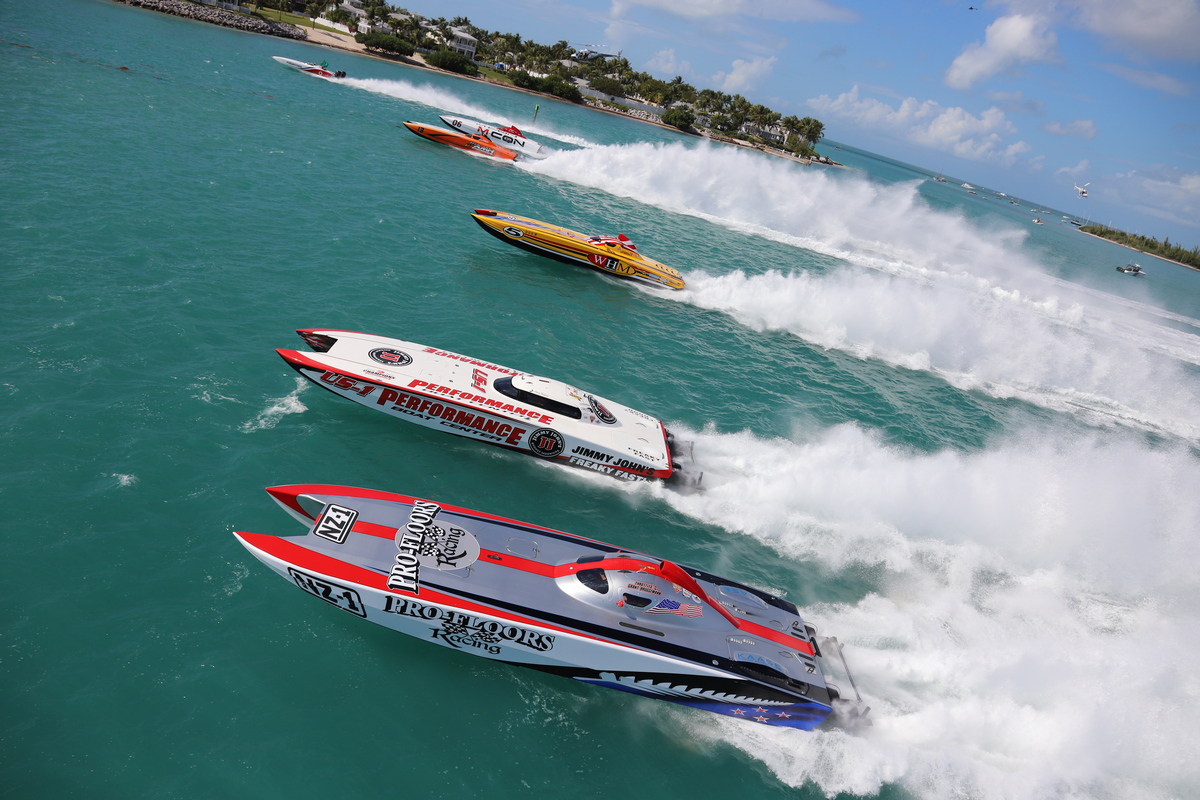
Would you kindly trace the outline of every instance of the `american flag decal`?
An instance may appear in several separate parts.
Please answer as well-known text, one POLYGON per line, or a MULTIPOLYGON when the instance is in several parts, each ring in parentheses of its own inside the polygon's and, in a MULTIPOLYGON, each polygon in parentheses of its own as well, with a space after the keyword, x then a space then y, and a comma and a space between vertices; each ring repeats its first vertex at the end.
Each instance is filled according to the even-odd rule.
POLYGON ((685 617, 695 617, 702 616, 703 610, 700 605, 689 603, 682 603, 672 599, 664 598, 657 603, 654 607, 647 609, 645 613, 673 614, 685 617))

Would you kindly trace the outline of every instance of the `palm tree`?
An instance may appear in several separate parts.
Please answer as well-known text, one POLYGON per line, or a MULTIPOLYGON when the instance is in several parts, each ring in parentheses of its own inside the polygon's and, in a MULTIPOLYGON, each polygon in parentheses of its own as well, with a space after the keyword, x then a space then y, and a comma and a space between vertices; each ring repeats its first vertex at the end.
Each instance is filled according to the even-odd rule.
POLYGON ((811 117, 805 117, 799 121, 799 126, 797 132, 803 139, 811 145, 815 146, 823 136, 824 126, 819 120, 811 117))

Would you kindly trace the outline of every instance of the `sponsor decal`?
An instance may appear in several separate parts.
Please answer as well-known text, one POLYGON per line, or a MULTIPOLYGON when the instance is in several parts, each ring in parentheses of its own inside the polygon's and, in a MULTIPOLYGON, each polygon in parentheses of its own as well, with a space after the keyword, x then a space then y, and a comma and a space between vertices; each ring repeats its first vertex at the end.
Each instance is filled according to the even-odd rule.
POLYGON ((788 674, 783 665, 773 660, 754 653, 742 652, 735 652, 734 656, 736 661, 756 664, 767 667, 786 675, 788 674))
POLYGON ((542 428, 535 431, 529 435, 528 446, 535 455, 545 458, 555 458, 565 450, 565 443, 563 438, 558 432, 548 428, 542 428))
POLYGON ((422 351, 435 356, 461 361, 476 366, 511 375, 519 375, 517 371, 504 367, 468 357, 446 351, 439 350, 435 348, 427 347, 422 351))
POLYGON ((481 650, 491 655, 500 655, 502 645, 516 645, 540 652, 545 652, 554 648, 555 636, 508 623, 492 620, 487 620, 452 609, 422 604, 408 598, 388 596, 383 611, 434 623, 429 629, 433 639, 457 649, 471 648, 481 650))
POLYGON ((611 425, 616 423, 616 417, 593 396, 589 394, 587 396, 590 408, 600 422, 611 425))
POLYGON ((700 605, 689 603, 684 603, 668 598, 664 598, 657 603, 654 607, 646 609, 645 613, 650 614, 670 614, 690 618, 699 617, 703 615, 703 609, 700 605))
POLYGON ((520 229, 510 226, 505 226, 502 230, 505 234, 511 237, 516 238, 522 238, 524 234, 520 229))
POLYGON ((481 369, 475 368, 472 374, 472 382, 475 389, 482 391, 486 390, 488 385, 488 374, 481 369))
POLYGON ((575 455, 568 456, 569 464, 576 466, 592 470, 623 480, 631 482, 644 481, 650 480, 645 476, 636 474, 621 470, 609 465, 597 462, 575 455))
POLYGON ((328 603, 361 617, 367 617, 366 608, 356 590, 340 584, 302 572, 292 567, 288 567, 288 573, 298 587, 310 594, 323 600, 328 603))
POLYGON ((326 505, 322 512, 315 521, 312 530, 312 534, 339 544, 344 543, 359 514, 357 510, 331 503, 326 505))
POLYGON ((381 370, 373 369, 366 369, 362 370, 364 374, 369 375, 387 380, 396 380, 395 376, 381 370))
MULTIPOLYGON (((423 396, 385 388, 379 394, 376 403, 397 414, 414 417, 423 424, 441 426, 461 431, 466 435, 499 443, 504 442, 515 446, 519 444, 522 436, 526 434, 527 429, 484 414, 479 414, 450 402, 442 402, 423 396)), ((461 393, 457 390, 451 390, 464 399, 484 402, 485 398, 461 393)), ((444 390, 445 387, 431 387, 444 390)))
POLYGON ((577 446, 571 452, 587 458, 599 461, 607 462, 613 457, 609 454, 605 453, 581 446, 577 446))
POLYGON ((656 596, 661 596, 662 594, 661 590, 655 585, 642 581, 630 581, 627 585, 628 589, 642 592, 656 596))
POLYGON ((363 397, 370 395, 376 388, 374 384, 366 383, 361 384, 356 379, 330 371, 325 371, 320 378, 322 382, 330 385, 336 388, 354 392, 363 397))
POLYGON ((453 525, 440 526, 433 523, 442 508, 434 503, 418 501, 412 507, 407 524, 398 530, 396 536, 397 554, 387 581, 389 588, 417 593, 420 585, 420 570, 422 566, 442 570, 452 570, 467 567, 479 558, 480 546, 475 536, 468 531, 453 525))
POLYGON ((401 367, 406 366, 412 363, 412 357, 402 351, 391 348, 377 348, 370 351, 368 354, 371 359, 379 363, 395 367, 401 367))

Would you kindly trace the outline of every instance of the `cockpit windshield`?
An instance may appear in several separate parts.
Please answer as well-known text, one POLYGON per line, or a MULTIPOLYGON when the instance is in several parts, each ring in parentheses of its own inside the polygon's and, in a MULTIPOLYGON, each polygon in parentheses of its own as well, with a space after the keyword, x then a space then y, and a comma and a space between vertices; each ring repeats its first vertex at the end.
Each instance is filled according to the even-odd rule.
POLYGON ((512 376, 507 376, 493 381, 494 388, 503 394, 526 404, 547 410, 557 414, 575 419, 582 419, 582 410, 577 406, 570 405, 514 386, 512 376))

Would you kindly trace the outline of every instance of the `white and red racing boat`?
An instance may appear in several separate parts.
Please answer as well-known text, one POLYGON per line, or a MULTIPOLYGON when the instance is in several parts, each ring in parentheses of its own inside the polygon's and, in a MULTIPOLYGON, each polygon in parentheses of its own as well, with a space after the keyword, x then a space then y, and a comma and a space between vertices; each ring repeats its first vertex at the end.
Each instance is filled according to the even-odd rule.
MULTIPOLYGON (((358 332, 318 329, 297 330, 314 353, 282 349, 277 351, 289 365, 321 387, 360 404, 433 429, 478 440, 558 463, 581 467, 630 481, 683 477, 671 448, 673 441, 660 419, 557 381, 425 345, 358 332)), ((698 482, 699 476, 687 476, 690 483, 698 482)))
POLYGON ((326 485, 294 485, 267 489, 281 506, 310 529, 305 536, 287 537, 239 532, 235 534, 256 558, 304 591, 347 612, 402 633, 479 656, 768 725, 796 728, 867 723, 860 699, 849 700, 825 677, 831 667, 852 682, 836 639, 819 639, 791 602, 746 585, 693 568, 574 535, 458 507, 372 490, 326 485))
POLYGON ((272 58, 283 65, 314 76, 330 79, 344 78, 347 74, 343 71, 338 71, 330 70, 326 62, 322 62, 319 64, 314 64, 284 57, 274 56, 272 58))
POLYGON ((547 157, 554 151, 528 138, 515 126, 495 126, 469 119, 448 115, 440 115, 440 119, 446 124, 457 130, 470 134, 481 135, 498 144, 524 157, 540 159, 547 157))

